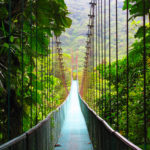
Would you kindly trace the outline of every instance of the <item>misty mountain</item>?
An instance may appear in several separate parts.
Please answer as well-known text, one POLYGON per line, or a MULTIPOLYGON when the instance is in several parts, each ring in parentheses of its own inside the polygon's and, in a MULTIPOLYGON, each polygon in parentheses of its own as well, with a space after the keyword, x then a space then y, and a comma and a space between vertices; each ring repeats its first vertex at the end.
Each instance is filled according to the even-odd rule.
MULTIPOLYGON (((73 22, 71 28, 66 31, 62 36, 61 38, 63 51, 66 53, 70 54, 71 50, 76 51, 78 51, 79 57, 79 68, 82 68, 84 60, 85 53, 86 49, 85 49, 87 29, 88 20, 88 16, 90 9, 89 1, 87 0, 65 0, 66 3, 70 12, 71 12, 70 16, 73 22)), ((123 11, 122 8, 123 4, 123 0, 118 0, 118 36, 119 54, 119 58, 122 58, 126 52, 126 26, 126 11, 123 11)), ((112 0, 111 3, 111 44, 112 56, 112 60, 115 60, 116 50, 115 51, 116 45, 116 9, 115 11, 116 4, 115 0, 112 0)), ((108 0, 107 0, 106 5, 106 38, 107 50, 106 52, 108 57, 108 47, 109 39, 108 35, 109 31, 108 20, 108 5, 108 0)), ((104 12, 104 7, 103 10, 104 12)))

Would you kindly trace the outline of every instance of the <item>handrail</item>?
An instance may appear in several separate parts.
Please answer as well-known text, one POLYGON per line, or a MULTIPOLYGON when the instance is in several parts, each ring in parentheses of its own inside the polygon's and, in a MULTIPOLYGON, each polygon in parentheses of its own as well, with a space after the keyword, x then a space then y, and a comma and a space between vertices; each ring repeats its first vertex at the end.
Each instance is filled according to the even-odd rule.
POLYGON ((0 150, 3 150, 20 142, 24 139, 25 140, 27 140, 27 137, 30 135, 39 128, 47 121, 49 120, 52 115, 53 114, 61 109, 61 107, 65 104, 69 97, 69 94, 66 98, 66 100, 54 110, 48 114, 48 115, 45 119, 41 121, 36 125, 21 135, 15 138, 14 138, 11 140, 1 145, 0 146, 0 150))
POLYGON ((20 141, 24 139, 26 139, 26 133, 23 134, 5 143, 0 146, 0 150, 2 150, 6 148, 12 146, 10 145, 14 145, 20 141))
POLYGON ((104 120, 99 116, 98 116, 94 110, 90 108, 88 104, 81 98, 80 94, 78 93, 80 100, 82 100, 82 101, 92 114, 94 114, 97 119, 107 128, 109 132, 113 134, 113 135, 117 137, 125 144, 130 148, 134 150, 143 150, 137 146, 130 141, 124 137, 118 132, 112 129, 105 120, 104 120))

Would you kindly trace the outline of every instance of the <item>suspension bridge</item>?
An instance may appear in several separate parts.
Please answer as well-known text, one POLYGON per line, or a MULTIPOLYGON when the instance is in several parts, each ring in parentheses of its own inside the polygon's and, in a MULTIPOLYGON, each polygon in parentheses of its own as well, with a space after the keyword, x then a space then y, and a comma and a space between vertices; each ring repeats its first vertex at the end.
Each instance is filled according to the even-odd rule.
POLYGON ((106 1, 100 0, 93 0, 88 4, 90 5, 88 30, 87 37, 84 67, 81 79, 78 75, 78 53, 72 52, 70 61, 72 62, 70 66, 65 62, 68 58, 63 53, 61 46, 61 32, 70 27, 71 22, 67 16, 69 14, 63 0, 59 2, 55 1, 38 0, 34 1, 20 0, 18 3, 10 0, 6 2, 1 1, 0 6, 3 10, 3 15, 1 23, 1 45, 3 44, 1 49, 0 64, 0 96, 1 102, 0 139, 1 141, 0 150, 81 150, 141 150, 141 145, 144 150, 149 150, 148 118, 149 114, 148 95, 148 85, 149 81, 146 76, 148 71, 147 59, 149 56, 147 49, 147 41, 146 12, 147 8, 146 4, 146 0, 141 1, 143 5, 141 18, 143 18, 142 30, 141 57, 142 63, 139 59, 139 65, 143 66, 139 74, 132 76, 142 78, 140 84, 141 88, 134 92, 141 92, 140 112, 141 118, 136 121, 141 123, 137 126, 137 131, 140 127, 142 138, 135 143, 130 141, 132 135, 130 133, 130 123, 136 114, 131 115, 134 103, 131 99, 130 94, 133 90, 132 83, 135 88, 135 82, 130 79, 131 74, 130 70, 138 66, 130 66, 131 58, 134 59, 130 54, 129 49, 130 44, 129 37, 129 1, 126 0, 126 53, 125 64, 120 62, 119 57, 118 8, 118 0, 115 1, 115 10, 111 9, 111 0, 106 1), (115 22, 115 39, 112 35, 111 12, 116 11, 115 22), (116 57, 115 64, 111 59, 112 50, 111 43, 112 39, 115 40, 115 51, 116 57), (119 72, 123 66, 125 69, 120 76, 119 72), (126 88, 119 89, 123 83, 126 88), (124 79, 121 83, 121 75, 124 79), (106 48, 109 50, 107 54, 106 48))

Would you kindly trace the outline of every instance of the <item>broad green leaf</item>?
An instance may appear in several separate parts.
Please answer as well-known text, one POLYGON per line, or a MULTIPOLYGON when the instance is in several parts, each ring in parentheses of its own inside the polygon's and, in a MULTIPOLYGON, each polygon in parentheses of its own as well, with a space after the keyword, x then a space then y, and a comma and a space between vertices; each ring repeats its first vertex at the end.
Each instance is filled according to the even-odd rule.
POLYGON ((8 43, 4 43, 3 46, 7 48, 9 48, 9 44, 8 43))
POLYGON ((14 40, 14 38, 11 34, 10 38, 10 42, 13 42, 14 40))

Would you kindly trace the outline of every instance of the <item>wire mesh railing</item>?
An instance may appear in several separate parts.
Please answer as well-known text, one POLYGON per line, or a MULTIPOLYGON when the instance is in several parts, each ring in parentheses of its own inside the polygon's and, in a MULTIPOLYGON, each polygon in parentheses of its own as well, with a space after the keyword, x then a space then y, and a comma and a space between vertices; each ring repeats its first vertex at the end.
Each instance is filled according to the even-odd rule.
POLYGON ((79 95, 79 102, 80 100, 81 109, 85 119, 89 133, 94 149, 95 150, 142 150, 134 144, 129 141, 125 138, 119 133, 111 128, 106 121, 99 117, 88 105, 79 95))
POLYGON ((85 59, 85 65, 84 65, 82 81, 80 88, 80 94, 94 111, 102 118, 115 130, 134 143, 145 150, 150 148, 150 137, 149 135, 150 125, 149 121, 150 109, 148 109, 150 105, 149 97, 150 93, 149 86, 150 81, 149 78, 150 67, 149 63, 150 55, 150 47, 149 43, 150 31, 150 16, 149 12, 150 8, 150 3, 146 0, 135 0, 133 4, 130 0, 119 1, 121 0, 91 0, 90 5, 89 19, 86 48, 85 59))
POLYGON ((34 127, 20 136, 15 138, 4 144, 0 146, 0 150, 39 150, 52 150, 54 149, 60 135, 61 129, 63 125, 65 118, 67 107, 68 105, 69 95, 65 102, 54 111, 49 114, 44 120, 39 123, 34 127))

